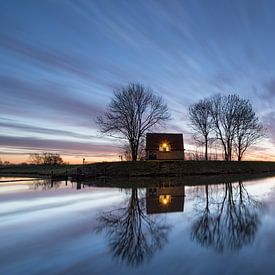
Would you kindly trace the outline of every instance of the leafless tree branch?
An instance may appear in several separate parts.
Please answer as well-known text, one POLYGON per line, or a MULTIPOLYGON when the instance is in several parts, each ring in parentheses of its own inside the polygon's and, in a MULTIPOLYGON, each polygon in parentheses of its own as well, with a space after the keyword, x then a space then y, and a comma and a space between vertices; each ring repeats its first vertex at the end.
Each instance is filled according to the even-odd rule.
POLYGON ((131 152, 132 160, 137 160, 140 143, 146 132, 156 126, 170 118, 167 106, 161 97, 155 95, 152 90, 138 83, 133 83, 122 87, 114 91, 114 96, 107 108, 107 110, 103 115, 98 117, 96 121, 102 133, 111 136, 115 135, 128 140, 131 152))

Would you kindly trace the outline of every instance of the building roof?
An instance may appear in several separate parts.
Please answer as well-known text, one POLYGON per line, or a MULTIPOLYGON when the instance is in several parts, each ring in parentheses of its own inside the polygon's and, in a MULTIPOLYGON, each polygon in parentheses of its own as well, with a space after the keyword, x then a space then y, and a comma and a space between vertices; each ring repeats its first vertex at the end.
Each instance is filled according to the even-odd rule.
POLYGON ((146 150, 159 150, 159 145, 164 142, 169 144, 171 148, 171 151, 177 150, 181 151, 184 149, 183 144, 183 136, 182 134, 170 133, 147 133, 146 136, 146 150))

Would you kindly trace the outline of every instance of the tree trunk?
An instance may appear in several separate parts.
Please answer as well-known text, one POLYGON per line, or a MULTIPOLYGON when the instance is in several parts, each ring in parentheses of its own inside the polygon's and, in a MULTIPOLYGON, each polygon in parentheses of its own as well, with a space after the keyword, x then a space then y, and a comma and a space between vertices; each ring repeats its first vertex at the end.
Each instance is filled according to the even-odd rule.
POLYGON ((238 161, 241 161, 242 156, 241 158, 241 153, 239 149, 238 150, 238 161))
POLYGON ((134 145, 132 152, 132 161, 136 161, 137 159, 137 154, 135 146, 134 145))
POLYGON ((205 185, 206 200, 206 208, 208 212, 209 210, 209 195, 208 188, 208 184, 205 185))
POLYGON ((228 161, 228 155, 226 151, 225 154, 225 161, 228 161))
POLYGON ((238 155, 238 161, 241 161, 242 156, 241 151, 241 144, 239 140, 238 147, 238 153, 237 151, 238 155))
POLYGON ((209 138, 205 137, 205 160, 208 160, 208 139, 209 138))
POLYGON ((243 194, 242 181, 239 181, 239 187, 240 201, 242 205, 243 202, 243 194))
POLYGON ((131 146, 131 151, 132 161, 136 161, 137 160, 137 156, 136 147, 134 143, 133 142, 129 145, 131 146))
POLYGON ((224 160, 227 161, 228 161, 228 156, 226 144, 224 140, 223 139, 219 139, 221 140, 224 151, 224 160))
POLYGON ((132 161, 136 161, 137 160, 137 156, 133 151, 132 156, 132 161))
POLYGON ((228 158, 228 154, 226 146, 224 144, 224 157, 225 161, 226 161, 230 160, 228 158))
POLYGON ((231 161, 231 153, 232 147, 231 149, 230 141, 227 141, 227 159, 225 160, 230 161, 231 161))

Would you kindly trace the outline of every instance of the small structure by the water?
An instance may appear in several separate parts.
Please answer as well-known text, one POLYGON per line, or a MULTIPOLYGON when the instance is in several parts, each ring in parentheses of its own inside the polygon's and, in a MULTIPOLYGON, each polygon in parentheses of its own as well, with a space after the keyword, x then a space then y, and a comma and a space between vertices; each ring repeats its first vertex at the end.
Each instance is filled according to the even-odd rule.
POLYGON ((146 138, 146 159, 149 160, 183 160, 184 158, 184 149, 183 136, 182 134, 170 133, 147 133, 146 138))
POLYGON ((184 202, 185 190, 185 186, 181 185, 182 186, 171 186, 167 185, 169 186, 148 187, 146 191, 146 204, 147 214, 167 213, 170 212, 183 212, 184 210, 184 202))

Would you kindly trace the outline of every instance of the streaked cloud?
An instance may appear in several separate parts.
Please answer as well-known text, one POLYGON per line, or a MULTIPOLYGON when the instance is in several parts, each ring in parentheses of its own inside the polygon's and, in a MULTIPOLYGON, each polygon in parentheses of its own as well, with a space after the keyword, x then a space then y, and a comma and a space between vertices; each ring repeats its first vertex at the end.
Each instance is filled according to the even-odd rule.
POLYGON ((92 144, 88 142, 76 142, 60 140, 46 139, 41 139, 29 137, 14 137, 1 135, 0 138, 0 143, 2 148, 14 147, 25 150, 28 149, 32 151, 34 150, 39 151, 53 151, 58 152, 75 155, 81 154, 85 153, 85 155, 93 155, 93 153, 106 153, 104 154, 113 153, 118 153, 118 147, 114 145, 104 144, 92 144))
POLYGON ((108 158, 115 153, 111 139, 99 136, 94 120, 96 116, 102 112, 110 99, 114 88, 132 81, 139 81, 152 87, 158 94, 163 96, 171 112, 173 119, 163 130, 183 132, 185 141, 188 146, 192 146, 192 136, 186 115, 188 105, 204 97, 218 92, 225 93, 236 93, 250 100, 269 131, 270 136, 260 144, 261 149, 254 147, 249 156, 256 156, 256 148, 261 156, 265 155, 265 149, 275 142, 274 120, 274 80, 275 62, 274 47, 275 1, 269 1, 153 1, 62 1, 2 1, 0 5, 0 130, 1 146, 10 149, 0 153, 3 160, 8 153, 20 152, 27 154, 29 150, 58 150, 65 154, 85 154, 87 149, 90 154, 108 158))

